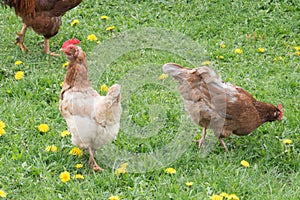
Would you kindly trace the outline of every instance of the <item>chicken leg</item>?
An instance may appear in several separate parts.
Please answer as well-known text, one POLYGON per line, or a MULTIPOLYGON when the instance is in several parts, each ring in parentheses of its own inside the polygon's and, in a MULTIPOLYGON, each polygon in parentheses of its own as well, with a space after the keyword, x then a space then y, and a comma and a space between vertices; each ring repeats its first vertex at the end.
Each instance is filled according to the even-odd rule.
POLYGON ((17 36, 16 41, 15 43, 20 46, 20 47, 23 52, 25 51, 29 51, 30 50, 26 48, 24 44, 23 44, 27 28, 27 26, 24 22, 23 24, 23 26, 21 32, 21 33, 16 32, 16 33, 18 37, 17 36))
POLYGON ((206 134, 206 128, 203 128, 202 131, 202 135, 200 139, 198 140, 194 140, 194 142, 199 143, 198 146, 200 149, 204 143, 205 138, 206 134))
POLYGON ((49 38, 44 37, 44 48, 43 52, 51 56, 60 56, 60 55, 54 52, 51 52, 50 49, 49 42, 49 38))
MULTIPOLYGON (((194 142, 199 143, 198 147, 201 148, 203 145, 205 140, 206 134, 206 128, 203 128, 202 131, 202 135, 200 139, 198 140, 194 140, 194 142)), ((218 137, 219 140, 221 144, 225 150, 227 153, 228 151, 228 149, 225 143, 222 138, 223 137, 218 137)))
POLYGON ((88 164, 92 166, 94 171, 103 171, 104 169, 99 166, 96 162, 94 158, 94 156, 93 151, 91 147, 88 148, 88 149, 90 156, 88 164))
POLYGON ((228 151, 228 149, 226 145, 221 136, 218 138, 221 144, 225 150, 227 153, 228 151))

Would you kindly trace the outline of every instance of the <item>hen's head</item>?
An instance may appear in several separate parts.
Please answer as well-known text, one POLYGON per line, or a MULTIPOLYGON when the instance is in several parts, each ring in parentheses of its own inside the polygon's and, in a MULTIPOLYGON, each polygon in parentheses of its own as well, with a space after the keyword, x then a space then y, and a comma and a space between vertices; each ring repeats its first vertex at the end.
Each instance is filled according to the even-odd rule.
POLYGON ((74 38, 73 39, 67 40, 67 41, 63 43, 62 48, 59 50, 61 51, 65 54, 68 60, 73 61, 79 59, 81 60, 85 58, 85 55, 82 49, 78 46, 75 45, 80 43, 80 41, 74 38))
POLYGON ((275 110, 274 116, 276 120, 280 121, 282 119, 283 115, 283 110, 281 102, 280 105, 279 103, 276 112, 275 110))

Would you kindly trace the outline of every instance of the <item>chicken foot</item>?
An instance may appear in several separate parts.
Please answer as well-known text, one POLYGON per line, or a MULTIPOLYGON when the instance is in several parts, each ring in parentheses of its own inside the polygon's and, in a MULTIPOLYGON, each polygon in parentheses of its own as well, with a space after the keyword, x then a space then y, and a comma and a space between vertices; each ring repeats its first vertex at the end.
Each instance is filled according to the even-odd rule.
MULTIPOLYGON (((206 134, 206 128, 203 128, 202 131, 202 135, 200 139, 198 140, 194 140, 194 142, 199 143, 198 146, 200 149, 203 145, 205 140, 206 134)), ((228 151, 228 149, 222 137, 220 137, 222 136, 218 137, 218 139, 225 150, 227 153, 228 151)))
POLYGON ((206 134, 206 128, 203 128, 202 131, 202 135, 200 139, 198 140, 196 140, 192 141, 198 143, 198 147, 201 148, 204 143, 205 138, 206 134))
POLYGON ((227 153, 228 151, 228 149, 224 141, 221 136, 219 137, 218 138, 221 144, 227 153))
POLYGON ((90 155, 90 157, 88 163, 88 164, 92 166, 94 171, 103 171, 104 169, 99 166, 96 162, 94 158, 94 154, 92 148, 90 147, 89 146, 88 151, 90 155))
POLYGON ((25 33, 26 35, 27 26, 24 22, 23 25, 22 29, 21 32, 21 33, 16 32, 16 34, 18 37, 16 38, 16 42, 15 42, 18 46, 19 44, 19 46, 23 52, 25 51, 29 51, 29 49, 25 47, 24 43, 25 33))
POLYGON ((49 38, 44 37, 44 46, 43 44, 44 48, 43 52, 51 56, 59 56, 61 55, 54 52, 51 52, 50 49, 49 42, 49 38))

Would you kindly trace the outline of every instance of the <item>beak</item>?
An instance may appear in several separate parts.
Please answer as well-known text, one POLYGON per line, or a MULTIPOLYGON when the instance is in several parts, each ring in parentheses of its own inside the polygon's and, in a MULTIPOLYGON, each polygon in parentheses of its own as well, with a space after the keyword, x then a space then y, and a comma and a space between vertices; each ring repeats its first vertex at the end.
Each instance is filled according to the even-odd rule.
POLYGON ((282 119, 280 118, 275 119, 279 122, 281 122, 282 119))
POLYGON ((281 122, 283 115, 281 112, 276 120, 280 122, 281 122))
POLYGON ((62 48, 58 51, 64 52, 64 54, 66 50, 62 48))

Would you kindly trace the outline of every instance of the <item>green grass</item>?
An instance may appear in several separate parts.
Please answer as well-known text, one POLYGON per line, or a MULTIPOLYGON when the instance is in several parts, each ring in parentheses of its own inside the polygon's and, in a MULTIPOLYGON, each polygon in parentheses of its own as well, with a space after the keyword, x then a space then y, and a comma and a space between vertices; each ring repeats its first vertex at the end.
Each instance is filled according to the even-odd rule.
POLYGON ((68 128, 58 109, 60 86, 66 72, 61 66, 66 60, 65 56, 51 57, 43 54, 39 44, 44 39, 31 30, 27 32, 25 44, 31 51, 23 54, 14 43, 15 33, 22 28, 21 19, 16 17, 12 9, 0 7, 0 28, 4 31, 0 38, 0 118, 6 125, 6 134, 0 137, 0 188, 7 193, 7 199, 107 199, 113 195, 117 195, 122 199, 209 199, 211 195, 223 192, 236 194, 240 199, 297 199, 300 194, 300 125, 299 101, 300 97, 300 57, 295 54, 294 46, 300 46, 300 22, 298 1, 221 1, 217 0, 205 1, 101 1, 89 0, 64 15, 60 32, 50 40, 51 50, 57 52, 64 41, 73 37, 81 40, 81 46, 86 52, 94 87, 99 90, 101 84, 111 85, 116 82, 122 84, 122 103, 124 110, 121 129, 117 140, 99 152, 97 159, 106 171, 98 173, 91 172, 87 165, 88 156, 75 157, 67 154, 73 147, 69 137, 61 138, 60 133, 68 128), (169 78, 162 81, 158 79, 163 64, 167 62, 176 62, 189 67, 197 67, 206 59, 213 61, 214 67, 224 80, 243 87, 254 95, 257 99, 275 104, 282 103, 284 108, 284 117, 281 123, 276 122, 264 124, 247 137, 232 136, 225 140, 230 151, 226 154, 210 131, 206 148, 200 150, 191 141, 194 137, 192 133, 197 133, 196 138, 200 136, 201 129, 185 119, 187 115, 183 108, 183 103, 176 89, 176 84, 169 78), (71 179, 67 184, 60 181, 59 174, 67 169, 73 177, 77 172, 85 176, 84 180, 71 179), (128 173, 118 176, 114 174, 117 167, 124 162, 128 162, 128 173), (46 133, 38 133, 37 126, 42 123, 47 123, 51 130, 46 133), (87 41, 88 34, 95 34, 102 44, 87 41), (52 144, 58 146, 58 151, 54 153, 46 152, 45 147, 52 144), (17 82, 13 75, 20 70, 25 72, 25 77, 17 82), (176 174, 168 174, 164 171, 168 166, 176 169, 176 174), (240 160, 247 160, 250 164, 249 168, 241 167, 240 160), (292 144, 284 145, 280 139, 292 139, 292 144), (71 28, 70 23, 76 18, 81 22, 71 28), (79 170, 75 168, 76 163, 81 163, 85 166, 79 170), (99 20, 102 15, 110 16, 108 21, 99 20), (236 48, 243 49, 243 54, 234 54, 236 48), (104 30, 109 26, 116 26, 112 32, 104 30), (184 184, 188 181, 195 183, 190 188, 184 184), (266 49, 264 53, 257 52, 259 47, 266 49), (18 60, 23 61, 21 65, 13 64, 18 60), (221 43, 226 43, 226 48, 220 48, 221 43), (282 56, 282 60, 273 60, 282 56), (225 59, 218 59, 221 54, 225 59))

